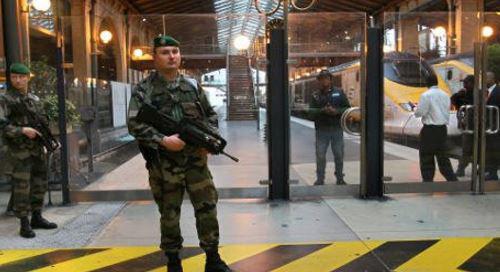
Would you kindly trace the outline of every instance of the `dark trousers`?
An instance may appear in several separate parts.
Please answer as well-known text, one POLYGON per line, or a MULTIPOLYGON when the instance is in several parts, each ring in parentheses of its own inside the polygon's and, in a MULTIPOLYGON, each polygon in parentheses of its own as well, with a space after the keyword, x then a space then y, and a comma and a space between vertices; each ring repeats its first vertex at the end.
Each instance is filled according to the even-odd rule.
POLYGON ((441 174, 445 177, 447 181, 456 181, 458 177, 454 174, 450 159, 446 155, 447 126, 443 125, 441 126, 429 125, 424 125, 420 133, 420 146, 419 153, 421 174, 424 182, 433 182, 435 171, 435 159, 436 157, 441 174))
POLYGON ((497 174, 500 164, 500 134, 496 134, 494 135, 488 135, 486 138, 486 167, 485 171, 487 172, 487 178, 490 179, 498 180, 498 174, 497 174))
POLYGON ((316 165, 317 181, 324 181, 325 177, 326 159, 326 155, 329 145, 331 145, 331 149, 334 157, 335 167, 335 175, 338 180, 343 178, 343 168, 344 146, 343 130, 340 128, 328 128, 324 129, 316 129, 316 165))

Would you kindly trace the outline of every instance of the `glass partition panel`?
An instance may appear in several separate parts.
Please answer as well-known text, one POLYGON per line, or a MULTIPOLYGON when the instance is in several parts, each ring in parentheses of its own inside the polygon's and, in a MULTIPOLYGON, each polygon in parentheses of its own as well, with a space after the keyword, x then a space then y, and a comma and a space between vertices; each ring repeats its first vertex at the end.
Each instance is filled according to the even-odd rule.
MULTIPOLYGON (((132 191, 139 192, 149 190, 148 174, 136 143, 127 128, 127 116, 130 98, 135 88, 156 73, 153 39, 161 35, 170 35, 180 42, 181 63, 179 73, 192 79, 193 87, 201 86, 212 108, 218 114, 219 133, 228 142, 224 151, 238 158, 238 163, 222 155, 210 155, 208 163, 217 188, 259 188, 264 198, 266 186, 258 184, 260 180, 267 179, 267 149, 263 132, 265 122, 259 122, 265 119, 258 109, 259 103, 263 103, 266 87, 264 31, 266 18, 253 14, 208 14, 204 15, 143 15, 87 18, 90 24, 86 25, 87 21, 79 17, 62 17, 60 34, 63 38, 65 94, 80 118, 68 131, 68 138, 71 175, 70 184, 72 189, 78 191, 132 191)), ((55 39, 41 39, 44 43, 33 45, 37 50, 33 59, 42 61, 52 77, 55 72, 55 39)), ((41 96, 50 97, 55 94, 55 85, 41 96)))
POLYGON ((348 191, 356 195, 360 179, 360 135, 352 135, 343 131, 341 123, 343 114, 354 107, 360 107, 360 98, 364 92, 364 72, 363 51, 365 44, 366 19, 364 13, 315 13, 313 14, 290 14, 288 25, 289 59, 289 86, 291 117, 291 158, 290 177, 298 189, 291 188, 292 195, 313 194, 329 194, 348 191), (308 187, 316 185, 320 187, 308 187))
POLYGON ((464 105, 473 105, 473 95, 475 91, 474 80, 474 45, 478 41, 478 33, 480 22, 476 13, 448 13, 431 12, 427 13, 384 13, 384 29, 385 39, 384 80, 385 102, 384 108, 385 152, 393 155, 394 159, 386 159, 384 163, 386 185, 396 183, 405 183, 403 187, 388 187, 410 192, 433 191, 466 190, 470 189, 472 152, 474 140, 474 131, 466 129, 463 125, 473 120, 473 109, 464 119, 465 109, 464 105))

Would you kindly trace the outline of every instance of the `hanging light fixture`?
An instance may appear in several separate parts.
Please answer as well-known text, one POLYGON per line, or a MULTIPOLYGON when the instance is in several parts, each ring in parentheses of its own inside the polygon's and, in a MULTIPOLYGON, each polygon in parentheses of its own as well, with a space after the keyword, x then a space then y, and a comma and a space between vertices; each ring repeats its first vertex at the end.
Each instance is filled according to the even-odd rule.
POLYGON ((137 58, 141 58, 144 54, 142 49, 138 48, 134 50, 133 51, 133 56, 137 58))
POLYGON ((51 5, 51 1, 49 0, 33 0, 31 3, 34 9, 44 12, 50 9, 51 5))
POLYGON ((490 26, 483 26, 482 29, 481 33, 483 37, 488 38, 492 36, 494 32, 493 28, 490 26))
POLYGON ((250 45, 250 41, 249 38, 243 35, 241 35, 235 38, 233 43, 236 49, 240 50, 244 50, 248 49, 250 45))
POLYGON ((101 32, 99 36, 102 42, 106 44, 110 42, 113 37, 113 35, 110 31, 106 30, 105 30, 101 31, 101 32))

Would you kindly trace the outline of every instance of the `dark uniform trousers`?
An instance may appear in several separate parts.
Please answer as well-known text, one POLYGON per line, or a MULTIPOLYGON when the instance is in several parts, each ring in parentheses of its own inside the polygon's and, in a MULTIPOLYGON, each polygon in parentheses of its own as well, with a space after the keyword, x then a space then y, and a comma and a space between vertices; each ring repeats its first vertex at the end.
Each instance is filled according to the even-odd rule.
POLYGON ((456 181, 457 179, 452 167, 449 157, 445 155, 446 150, 447 130, 447 125, 424 125, 420 133, 420 150, 419 148, 420 166, 421 174, 424 182, 433 182, 435 171, 435 159, 436 157, 441 174, 445 177, 447 181, 456 181))
POLYGON ((219 227, 217 219, 217 215, 216 206, 218 198, 217 192, 213 182, 212 177, 207 165, 207 156, 191 155, 187 155, 187 160, 177 160, 169 158, 165 155, 161 155, 147 167, 149 171, 149 184, 160 213, 161 243, 160 247, 167 253, 177 253, 182 247, 183 239, 181 235, 180 224, 181 207, 183 200, 185 191, 187 191, 195 211, 196 227, 200 243, 200 247, 206 251, 216 249, 219 243, 219 227))
POLYGON ((12 166, 12 171, 6 175, 10 177, 13 188, 13 209, 16 217, 20 218, 29 215, 29 212, 39 211, 43 208, 44 196, 48 188, 47 179, 47 169, 45 155, 35 156, 32 155, 23 159, 10 159, 10 163, 12 166))

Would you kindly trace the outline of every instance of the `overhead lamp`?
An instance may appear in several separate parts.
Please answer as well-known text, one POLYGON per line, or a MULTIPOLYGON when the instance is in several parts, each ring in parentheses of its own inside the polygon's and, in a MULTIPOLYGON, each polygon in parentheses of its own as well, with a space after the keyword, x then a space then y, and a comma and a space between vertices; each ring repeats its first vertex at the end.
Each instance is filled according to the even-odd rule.
POLYGON ((34 9, 44 12, 50 9, 51 5, 51 1, 49 0, 33 0, 31 3, 34 9))
POLYGON ((483 26, 482 29, 481 33, 484 38, 488 38, 492 36, 494 32, 493 28, 490 26, 483 26))
POLYGON ((113 36, 111 32, 107 30, 104 30, 103 32, 102 30, 99 36, 102 42, 105 44, 109 43, 109 40, 110 42, 113 36))
POLYGON ((134 50, 133 51, 133 56, 137 58, 141 58, 144 54, 142 49, 138 48, 134 50))
POLYGON ((438 36, 445 36, 446 34, 446 30, 443 26, 439 26, 437 27, 432 30, 435 35, 438 36))
POLYGON ((250 45, 250 41, 249 38, 243 35, 240 35, 234 39, 233 43, 236 49, 240 50, 244 50, 248 49, 250 45))

